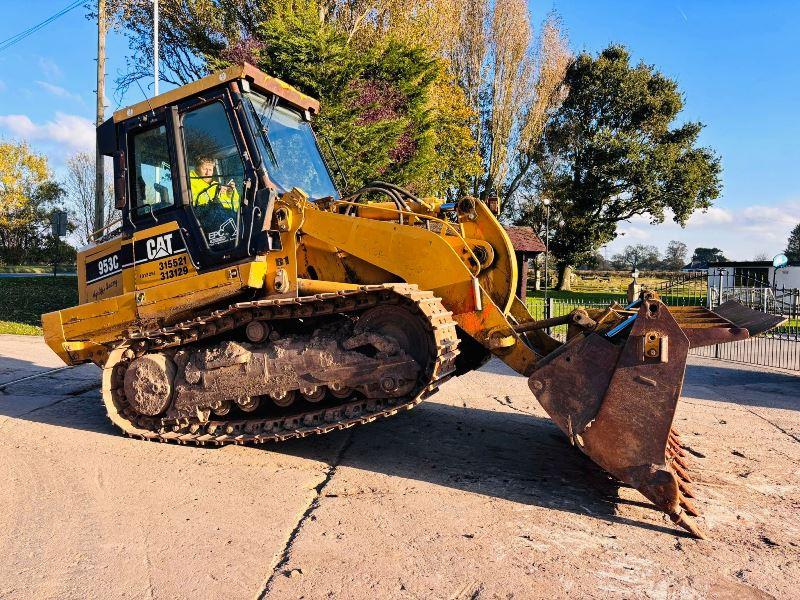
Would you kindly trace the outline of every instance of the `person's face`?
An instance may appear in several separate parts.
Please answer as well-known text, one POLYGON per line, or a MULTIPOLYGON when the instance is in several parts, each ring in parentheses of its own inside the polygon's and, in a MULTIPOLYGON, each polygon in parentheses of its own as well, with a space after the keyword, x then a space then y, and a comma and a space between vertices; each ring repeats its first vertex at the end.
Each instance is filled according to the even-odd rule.
POLYGON ((203 160, 198 165, 198 174, 203 178, 210 178, 213 174, 213 161, 203 160))

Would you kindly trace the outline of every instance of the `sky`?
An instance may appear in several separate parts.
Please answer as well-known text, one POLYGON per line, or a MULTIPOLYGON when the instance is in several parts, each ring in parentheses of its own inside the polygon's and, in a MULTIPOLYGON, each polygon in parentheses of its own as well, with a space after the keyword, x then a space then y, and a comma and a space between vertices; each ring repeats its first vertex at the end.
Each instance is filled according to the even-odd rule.
MULTIPOLYGON (((800 187, 796 181, 800 165, 800 67, 797 60, 800 43, 800 1, 690 0, 673 1, 625 0, 529 0, 534 22, 538 25, 550 10, 559 12, 574 50, 596 53, 612 43, 626 44, 637 62, 641 59, 677 81, 685 97, 685 107, 678 120, 701 121, 706 125, 699 142, 721 155, 723 192, 710 211, 693 215, 685 229, 670 221, 653 227, 645 217, 619 224, 620 236, 602 251, 610 257, 628 244, 653 244, 663 250, 671 239, 682 241, 690 247, 717 246, 732 260, 750 260, 760 253, 771 257, 783 250, 791 228, 800 221, 800 187)), ((94 148, 96 26, 79 7, 10 48, 0 51, 0 139, 27 139, 35 150, 46 153, 57 175, 63 172, 64 161, 72 152, 94 148)), ((38 23, 69 4, 68 0, 46 0, 24 3, 13 0, 0 0, 0 41, 38 23)), ((107 41, 107 117, 114 110, 145 98, 135 85, 122 99, 116 94, 114 81, 133 57, 122 34, 111 31, 107 41)), ((152 82, 143 83, 145 93, 151 93, 152 82)))

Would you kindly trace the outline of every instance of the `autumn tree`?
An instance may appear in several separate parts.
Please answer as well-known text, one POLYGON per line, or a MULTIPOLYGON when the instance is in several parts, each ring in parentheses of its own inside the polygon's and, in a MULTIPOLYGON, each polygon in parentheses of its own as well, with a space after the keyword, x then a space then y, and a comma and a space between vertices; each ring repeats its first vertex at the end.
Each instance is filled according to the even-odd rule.
POLYGON ((559 224, 552 238, 551 249, 559 261, 559 288, 568 290, 571 265, 580 263, 617 236, 617 223, 638 215, 647 215, 653 224, 663 222, 667 209, 673 213, 675 222, 683 225, 694 211, 708 208, 720 192, 720 162, 713 150, 695 145, 703 124, 689 121, 674 127, 673 123, 683 107, 683 99, 676 82, 645 63, 631 66, 629 52, 623 46, 610 46, 596 57, 584 52, 568 67, 565 81, 569 91, 557 113, 547 124, 537 164, 538 171, 532 185, 532 201, 548 197, 559 224))
POLYGON ((800 261, 800 222, 792 230, 788 239, 787 246, 784 252, 789 260, 789 261, 796 262, 800 261))
MULTIPOLYGON (((162 57, 161 79, 182 85, 231 62, 250 61, 322 100, 319 128, 329 134, 350 178, 357 182, 379 176, 421 191, 486 196, 493 188, 504 197, 513 197, 535 165, 535 154, 545 123, 563 98, 563 77, 571 57, 559 20, 551 14, 536 36, 525 0, 248 0, 195 2, 161 0, 160 44, 162 57), (413 56, 423 64, 435 58, 435 78, 410 73, 407 80, 373 80, 365 63, 377 64, 391 57, 384 52, 390 47, 422 50, 413 56), (368 138, 375 131, 354 131, 353 123, 371 126, 380 112, 370 108, 368 99, 356 97, 361 93, 388 108, 388 117, 409 120, 400 137, 368 138), (303 33, 302 43, 291 43, 292 32, 303 33), (413 110, 405 99, 421 100, 413 110), (410 159, 404 168, 398 157, 410 159), (343 144, 358 137, 360 143, 343 144)), ((116 12, 136 57, 119 83, 123 89, 135 81, 152 77, 152 2, 140 0, 116 0, 116 12)))
POLYGON ((63 192, 59 185, 54 182, 45 157, 32 151, 25 142, 1 142, 0 147, 0 261, 12 264, 41 261, 44 257, 51 213, 56 209, 63 192))
MULTIPOLYGON (((161 0, 161 52, 164 59, 163 79, 181 85, 216 69, 246 60, 321 101, 321 113, 316 122, 317 130, 330 141, 353 189, 372 179, 386 179, 406 186, 416 193, 444 195, 465 188, 480 171, 480 161, 470 127, 472 115, 444 60, 424 45, 395 36, 374 34, 372 40, 353 36, 364 19, 369 18, 371 31, 376 32, 375 11, 359 12, 358 3, 318 2, 314 0, 210 2, 183 2, 179 0, 161 0), (348 15, 352 17, 349 31, 339 23, 348 15)), ((130 39, 137 56, 150 58, 152 41, 152 3, 132 0, 122 3, 116 12, 130 39)), ((150 66, 144 61, 133 64, 120 83, 124 86, 150 73, 150 66)))

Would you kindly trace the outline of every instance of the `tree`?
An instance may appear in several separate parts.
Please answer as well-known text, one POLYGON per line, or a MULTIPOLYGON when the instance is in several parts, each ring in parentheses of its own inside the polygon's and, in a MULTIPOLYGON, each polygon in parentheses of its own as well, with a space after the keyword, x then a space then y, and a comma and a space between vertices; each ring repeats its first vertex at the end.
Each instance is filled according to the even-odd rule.
MULTIPOLYGON (((76 226, 76 233, 81 244, 85 245, 89 243, 89 238, 94 231, 95 211, 95 155, 85 152, 78 152, 67 159, 66 168, 66 175, 63 186, 68 211, 76 226)), ((108 186, 105 191, 104 225, 109 225, 120 216, 113 204, 113 186, 108 186)), ((105 181, 113 180, 109 175, 105 181)))
POLYGON ((513 198, 535 164, 535 153, 547 120, 563 99, 565 73, 572 56, 561 24, 556 14, 550 14, 535 38, 527 3, 522 0, 468 0, 461 3, 457 32, 440 48, 465 95, 469 105, 478 117, 473 128, 473 134, 480 150, 484 174, 473 179, 472 194, 485 198, 494 189, 504 198, 507 215, 513 204, 507 201, 513 198))
POLYGON ((63 193, 61 187, 53 181, 45 157, 33 152, 25 142, 0 142, 0 261, 12 264, 41 261, 44 257, 46 240, 49 230, 50 217, 63 193))
POLYGON ((638 245, 627 245, 622 253, 617 254, 612 257, 612 263, 614 267, 619 269, 627 267, 633 270, 641 268, 646 269, 657 268, 660 260, 659 251, 657 247, 650 245, 636 244, 638 245))
POLYGON ((610 262, 606 260, 602 253, 597 252, 594 256, 589 257, 583 264, 578 266, 578 269, 582 270, 609 271, 612 267, 610 262))
POLYGON ((676 83, 645 63, 632 67, 628 51, 623 46, 611 46, 595 57, 583 52, 569 67, 565 79, 569 92, 555 115, 547 124, 537 161, 537 173, 531 184, 533 201, 545 196, 551 200, 551 209, 565 225, 556 227, 551 247, 559 263, 559 287, 568 288, 570 267, 595 253, 599 247, 615 238, 618 223, 637 215, 648 215, 653 223, 663 222, 667 208, 672 211, 676 222, 683 225, 694 211, 707 209, 720 192, 720 160, 711 149, 695 146, 703 124, 690 122, 675 127, 671 126, 684 104, 676 83))
MULTIPOLYGON (((164 60, 163 79, 182 84, 231 64, 247 61, 320 100, 322 107, 315 128, 332 143, 353 190, 373 179, 384 179, 404 185, 416 193, 442 195, 465 187, 480 171, 480 160, 470 127, 474 117, 444 60, 423 45, 388 35, 354 38, 354 34, 367 22, 374 33, 378 25, 365 3, 317 2, 313 0, 273 1, 242 0, 235 2, 184 2, 180 0, 161 0, 161 53, 164 60), (349 31, 337 22, 349 15, 349 31)), ((128 0, 117 13, 138 56, 149 60, 152 43, 152 4, 128 0)), ((120 83, 124 86, 150 72, 150 64, 138 61, 120 83)))
POLYGON ((716 248, 707 248, 699 247, 694 250, 692 257, 692 263, 698 263, 707 265, 713 262, 724 262, 728 260, 720 249, 716 248))
MULTIPOLYGON (((249 61, 323 101, 318 127, 329 135, 348 176, 356 184, 379 176, 421 192, 458 196, 467 192, 484 197, 495 188, 504 198, 513 196, 533 167, 535 150, 547 119, 563 98, 563 77, 571 56, 558 19, 551 14, 535 38, 525 0, 251 0, 195 2, 160 0, 161 78, 175 84, 187 83, 231 62, 249 61), (435 70, 435 78, 410 71, 393 73, 379 67, 380 77, 368 65, 379 66, 388 47, 416 49, 408 64, 435 70), (398 122, 388 134, 375 125, 392 119, 398 122)), ((135 81, 152 77, 152 3, 138 0, 117 0, 116 12, 136 58, 118 82, 123 90, 135 81)))
POLYGON ((686 244, 679 241, 673 240, 668 243, 664 256, 663 265, 666 270, 673 271, 680 271, 685 265, 687 261, 688 248, 686 244))
POLYGON ((785 253, 789 261, 795 262, 800 261, 800 223, 797 224, 791 232, 786 246, 785 253))
POLYGON ((753 260, 761 262, 766 261, 771 261, 771 259, 767 253, 765 252, 759 252, 754 256, 753 260))

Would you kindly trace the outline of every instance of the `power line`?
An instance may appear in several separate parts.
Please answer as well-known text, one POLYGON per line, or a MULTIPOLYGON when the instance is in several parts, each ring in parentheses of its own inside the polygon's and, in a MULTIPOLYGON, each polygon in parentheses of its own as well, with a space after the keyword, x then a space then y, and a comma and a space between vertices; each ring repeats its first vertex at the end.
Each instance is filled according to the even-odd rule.
POLYGON ((85 3, 85 0, 75 0, 58 12, 39 23, 7 39, 0 41, 0 52, 7 49, 46 26, 67 13, 85 3))

